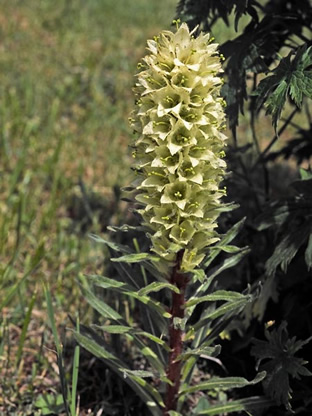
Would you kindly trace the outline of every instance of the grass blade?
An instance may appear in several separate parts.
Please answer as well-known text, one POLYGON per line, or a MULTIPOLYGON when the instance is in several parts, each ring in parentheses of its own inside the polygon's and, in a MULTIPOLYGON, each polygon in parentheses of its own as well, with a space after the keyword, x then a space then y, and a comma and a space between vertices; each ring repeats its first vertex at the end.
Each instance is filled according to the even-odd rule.
POLYGON ((62 394, 66 415, 71 416, 68 408, 67 395, 68 390, 66 380, 64 367, 63 363, 62 352, 62 346, 59 339, 56 327, 53 308, 50 290, 48 286, 44 286, 44 290, 47 306, 48 316, 56 348, 57 354, 57 363, 59 368, 61 387, 62 394))
MULTIPOLYGON (((70 406, 71 416, 76 416, 78 413, 78 409, 76 409, 76 405, 77 401, 76 399, 77 391, 78 377, 79 369, 80 347, 78 344, 75 346, 74 357, 73 367, 72 374, 72 385, 71 398, 71 402, 70 406)), ((79 335, 80 331, 80 324, 79 317, 77 317, 76 327, 76 331, 79 335)))
POLYGON ((19 342, 18 351, 17 350, 16 361, 16 366, 18 366, 20 362, 26 337, 27 331, 30 321, 32 312, 35 302, 37 294, 36 290, 30 301, 26 316, 25 317, 19 342))

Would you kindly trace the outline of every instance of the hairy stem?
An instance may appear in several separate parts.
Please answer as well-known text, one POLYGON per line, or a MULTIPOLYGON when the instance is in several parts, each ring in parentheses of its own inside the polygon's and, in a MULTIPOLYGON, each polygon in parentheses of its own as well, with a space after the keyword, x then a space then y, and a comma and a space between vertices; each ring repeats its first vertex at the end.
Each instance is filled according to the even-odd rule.
POLYGON ((177 359, 183 350, 183 339, 184 331, 181 326, 177 325, 176 318, 183 319, 184 317, 185 292, 188 281, 188 279, 185 275, 180 273, 180 266, 183 254, 183 250, 177 254, 177 263, 172 272, 170 283, 178 287, 180 292, 180 293, 172 292, 172 300, 171 313, 172 315, 169 326, 169 340, 170 350, 167 371, 167 376, 172 384, 168 384, 165 399, 165 407, 163 415, 168 416, 170 410, 176 410, 181 377, 181 360, 177 359))

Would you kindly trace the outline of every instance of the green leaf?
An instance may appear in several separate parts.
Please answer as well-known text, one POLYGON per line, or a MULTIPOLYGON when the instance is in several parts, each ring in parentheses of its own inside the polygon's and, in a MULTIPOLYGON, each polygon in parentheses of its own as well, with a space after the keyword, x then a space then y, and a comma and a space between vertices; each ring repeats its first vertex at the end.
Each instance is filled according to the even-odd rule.
POLYGON ((297 341, 295 337, 289 339, 287 328, 287 323, 283 322, 278 328, 265 333, 267 341, 253 340, 254 345, 250 353, 258 359, 257 365, 262 370, 267 372, 267 376, 263 383, 264 389, 267 394, 279 404, 283 404, 289 409, 291 408, 289 401, 291 390, 289 382, 289 377, 300 379, 300 376, 312 376, 305 366, 307 362, 302 359, 294 356, 303 346, 311 341, 312 337, 302 341, 297 341), (263 359, 267 361, 262 365, 263 359))
POLYGON ((307 265, 309 271, 312 267, 312 232, 309 237, 308 243, 307 247, 305 251, 305 261, 307 265))
POLYGON ((302 246, 308 243, 305 256, 307 266, 310 267, 311 263, 309 255, 310 251, 309 243, 312 232, 312 216, 311 216, 312 202, 311 193, 312 179, 298 180, 292 184, 292 188, 294 188, 298 195, 287 199, 282 199, 276 202, 271 203, 264 212, 256 220, 256 225, 258 230, 264 230, 272 226, 276 228, 277 242, 273 253, 266 263, 266 271, 268 276, 273 276, 279 266, 285 273, 289 264, 302 246))
POLYGON ((89 337, 91 336, 86 336, 80 333, 76 332, 74 332, 74 334, 75 338, 80 345, 91 353, 98 358, 119 362, 119 359, 116 357, 111 353, 105 349, 103 345, 101 345, 94 340, 89 337))
POLYGON ((163 282, 152 282, 152 283, 143 288, 139 290, 138 295, 141 296, 147 295, 149 293, 153 292, 157 292, 165 288, 167 288, 175 292, 176 293, 180 293, 179 289, 175 286, 169 283, 163 282))
MULTIPOLYGON (((224 271, 228 269, 233 267, 240 262, 243 257, 249 252, 249 247, 244 247, 246 248, 242 248, 240 252, 231 256, 223 261, 218 265, 210 270, 206 278, 203 282, 197 289, 193 297, 194 298, 200 298, 203 294, 207 292, 214 278, 224 271)), ((189 318, 191 316, 195 306, 193 308, 189 307, 186 312, 189 318)), ((208 263, 204 264, 205 268, 210 262, 208 259, 208 263)))
POLYGON ((271 94, 267 100, 267 103, 266 114, 270 114, 272 115, 272 119, 273 125, 276 131, 278 121, 280 119, 282 110, 286 101, 288 89, 287 82, 284 80, 282 80, 271 94))
POLYGON ((185 338, 188 339, 193 336, 194 332, 196 332, 208 323, 215 319, 219 317, 227 314, 234 311, 237 313, 249 302, 254 298, 250 295, 248 295, 243 298, 233 301, 227 302, 206 316, 198 322, 192 327, 190 329, 187 333, 185 338))
POLYGON ((264 397, 252 397, 247 399, 234 400, 230 402, 210 406, 209 409, 204 410, 200 410, 200 411, 193 414, 198 415, 208 415, 213 416, 228 413, 243 411, 253 412, 254 410, 261 409, 261 410, 274 405, 274 402, 264 397))
POLYGON ((210 301, 210 302, 223 300, 226 301, 231 301, 239 299, 243 299, 246 297, 240 293, 231 291, 219 290, 220 291, 216 291, 211 294, 204 296, 196 298, 192 298, 186 302, 185 306, 186 308, 191 307, 203 302, 210 301))
POLYGON ((118 325, 102 325, 104 326, 98 325, 92 325, 93 328, 99 329, 104 332, 114 334, 126 334, 131 332, 132 330, 132 328, 128 326, 118 325))
MULTIPOLYGON (((92 282, 98 286, 99 286, 104 289, 115 289, 122 288, 126 287, 126 284, 122 282, 104 276, 94 275, 87 275, 86 277, 92 281, 92 282)), ((122 292, 122 289, 119 291, 122 292)))
POLYGON ((130 285, 119 282, 109 278, 97 275, 86 276, 97 286, 116 291, 125 295, 131 297, 148 306, 149 306, 151 313, 156 312, 158 313, 158 317, 165 318, 171 318, 171 313, 167 312, 164 305, 160 301, 156 301, 147 296, 140 296, 138 292, 135 288, 130 285))
POLYGON ((207 398, 205 397, 201 397, 198 402, 196 407, 193 411, 193 414, 197 415, 200 411, 207 410, 210 408, 210 404, 207 398))
POLYGON ((98 329, 104 332, 114 334, 129 334, 142 336, 149 339, 157 344, 162 346, 168 351, 170 350, 165 341, 154 335, 136 328, 133 328, 129 326, 121 325, 94 325, 96 324, 92 325, 93 328, 98 329))
MULTIPOLYGON (((207 278, 213 276, 213 278, 225 270, 233 267, 240 262, 243 257, 250 251, 248 247, 242 247, 239 252, 234 255, 233 255, 226 259, 219 265, 213 268, 209 274, 208 274, 207 278)), ((209 258, 208 261, 203 264, 206 268, 210 263, 209 258)))
POLYGON ((312 172, 311 170, 307 170, 302 168, 299 169, 300 173, 300 176, 302 180, 307 180, 312 179, 312 172))
POLYGON ((80 333, 74 332, 74 336, 81 346, 97 357, 103 359, 110 369, 116 373, 125 382, 133 389, 149 408, 150 411, 153 416, 161 416, 161 411, 158 404, 158 399, 155 401, 153 397, 158 396, 154 388, 150 386, 140 377, 135 376, 128 373, 126 378, 124 376, 125 372, 131 372, 131 370, 119 359, 105 349, 104 346, 99 344, 96 340, 91 338, 97 336, 87 329, 88 333, 88 337, 80 333))
POLYGON ((31 298, 30 301, 26 315, 23 324, 23 326, 19 341, 18 349, 16 355, 16 366, 18 367, 19 364, 22 356, 23 350, 24 345, 26 337, 29 324, 31 320, 32 311, 34 306, 37 294, 37 292, 35 292, 31 298))
POLYGON ((135 375, 130 372, 127 374, 129 378, 130 378, 144 388, 155 400, 161 407, 164 407, 165 406, 162 398, 159 392, 145 380, 141 377, 135 375))
POLYGON ((305 244, 312 232, 312 223, 303 224, 298 227, 296 222, 294 218, 288 220, 289 221, 283 229, 283 233, 281 234, 279 243, 276 246, 272 255, 268 260, 265 265, 268 276, 273 276, 278 266, 280 266, 283 272, 286 272, 289 264, 295 256, 302 245, 305 244))
POLYGON ((133 263, 139 263, 148 260, 156 262, 160 261, 160 259, 158 256, 154 256, 148 253, 135 253, 126 255, 116 258, 112 258, 111 261, 116 262, 122 262, 130 264, 133 263))
POLYGON ((199 281, 201 283, 203 283, 206 279, 206 274, 204 270, 202 269, 195 269, 191 272, 194 277, 194 282, 199 281))
POLYGON ((312 98, 312 71, 308 69, 312 64, 312 47, 307 48, 305 44, 298 49, 294 58, 292 60, 293 52, 292 50, 288 56, 282 59, 277 67, 272 71, 272 75, 265 78, 260 82, 254 95, 258 95, 257 104, 259 109, 266 100, 267 113, 272 115, 273 127, 276 128, 286 101, 288 94, 292 98, 296 105, 300 108, 304 97, 312 98))
MULTIPOLYGON (((0 307, 0 312, 1 312, 3 308, 7 306, 13 298, 20 287, 34 271, 36 269, 43 258, 45 254, 45 248, 43 243, 41 243, 37 249, 32 259, 31 260, 31 265, 29 269, 17 283, 6 292, 6 294, 5 298, 1 300, 0 307)), ((3 275, 6 274, 4 270, 3 275)))
POLYGON ((236 253, 241 251, 241 249, 242 248, 231 245, 217 245, 219 246, 212 247, 212 249, 215 248, 219 250, 223 251, 227 253, 236 253))
POLYGON ((120 226, 107 226, 107 230, 112 231, 117 233, 120 232, 138 231, 142 231, 147 232, 146 227, 138 226, 133 226, 128 224, 124 224, 120 226))
POLYGON ((128 254, 132 253, 132 251, 128 246, 122 245, 118 243, 107 240, 94 234, 90 234, 90 238, 98 243, 104 244, 105 245, 113 250, 117 252, 122 252, 120 253, 128 254))
POLYGON ((154 335, 145 331, 142 331, 134 329, 134 333, 135 333, 142 336, 147 338, 159 345, 163 346, 167 351, 170 351, 170 349, 165 341, 154 335))
POLYGON ((246 217, 244 217, 230 228, 226 234, 222 236, 220 241, 214 247, 214 249, 209 251, 208 255, 203 262, 204 266, 207 268, 211 263, 217 256, 221 251, 220 246, 225 246, 232 242, 233 240, 238 234, 243 227, 244 223, 245 223, 246 217))
POLYGON ((82 288, 82 291, 85 298, 90 305, 102 315, 102 317, 109 319, 115 320, 122 319, 122 316, 103 301, 96 297, 92 292, 85 288, 82 288))
POLYGON ((181 395, 192 393, 199 391, 213 390, 214 389, 227 390, 237 388, 241 388, 259 383, 261 381, 265 378, 267 372, 263 371, 256 376, 254 380, 248 381, 247 379, 240 377, 213 377, 207 381, 204 381, 197 384, 195 386, 187 387, 182 386, 182 387, 179 393, 181 395))
POLYGON ((43 415, 47 415, 60 414, 64 411, 64 407, 63 398, 61 394, 57 394, 59 395, 55 396, 52 394, 43 394, 45 395, 40 395, 36 401, 35 401, 34 405, 41 410, 41 414, 43 415))
POLYGON ((184 353, 178 356, 178 360, 184 361, 188 359, 189 357, 193 356, 202 357, 207 356, 212 357, 216 357, 220 354, 221 350, 221 345, 217 345, 213 347, 206 346, 202 346, 199 348, 189 349, 184 353))
POLYGON ((125 369, 121 368, 120 371, 122 371, 124 373, 124 377, 132 375, 130 376, 132 376, 144 378, 155 377, 155 375, 154 373, 150 371, 140 370, 133 370, 125 369))

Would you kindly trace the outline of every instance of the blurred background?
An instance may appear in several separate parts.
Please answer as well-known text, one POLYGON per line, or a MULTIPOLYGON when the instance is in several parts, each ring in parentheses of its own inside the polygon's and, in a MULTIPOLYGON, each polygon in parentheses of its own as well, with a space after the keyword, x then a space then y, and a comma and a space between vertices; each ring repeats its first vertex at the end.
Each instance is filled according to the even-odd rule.
POLYGON ((102 245, 94 245, 87 234, 105 231, 107 224, 118 223, 118 217, 125 208, 118 203, 119 187, 130 184, 131 146, 132 133, 128 120, 134 101, 132 90, 137 63, 145 53, 146 41, 162 30, 170 27, 174 17, 176 2, 172 0, 151 1, 147 0, 54 0, 1 0, 0 6, 0 264, 0 415, 31 415, 38 411, 34 403, 41 392, 51 392, 53 397, 60 390, 54 343, 47 322, 47 310, 43 292, 43 284, 50 284, 56 325, 61 330, 70 325, 67 314, 74 316, 79 312, 88 320, 92 314, 84 304, 76 279, 81 273, 94 272, 103 265, 102 245))

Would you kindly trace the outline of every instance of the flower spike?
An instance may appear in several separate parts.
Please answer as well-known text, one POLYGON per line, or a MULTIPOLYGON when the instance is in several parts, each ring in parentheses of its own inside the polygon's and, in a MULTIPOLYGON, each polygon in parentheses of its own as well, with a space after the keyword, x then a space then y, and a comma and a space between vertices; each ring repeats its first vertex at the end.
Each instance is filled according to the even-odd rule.
POLYGON ((222 209, 221 199, 225 191, 219 187, 225 173, 224 149, 226 137, 222 132, 225 126, 224 99, 219 95, 223 81, 219 75, 222 71, 221 64, 222 57, 217 50, 218 46, 208 34, 200 34, 196 39, 186 24, 176 21, 177 32, 164 31, 153 40, 148 41, 148 54, 142 61, 134 90, 137 105, 131 119, 133 128, 140 135, 135 144, 136 167, 141 178, 136 199, 140 204, 139 211, 143 218, 144 225, 149 228, 152 244, 152 249, 162 259, 156 265, 168 275, 179 253, 184 253, 179 267, 182 273, 190 272, 200 264, 210 246, 220 239, 216 230, 218 217, 222 209))

